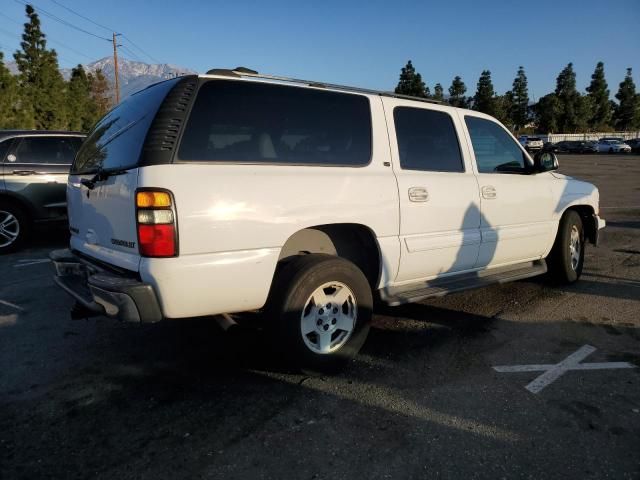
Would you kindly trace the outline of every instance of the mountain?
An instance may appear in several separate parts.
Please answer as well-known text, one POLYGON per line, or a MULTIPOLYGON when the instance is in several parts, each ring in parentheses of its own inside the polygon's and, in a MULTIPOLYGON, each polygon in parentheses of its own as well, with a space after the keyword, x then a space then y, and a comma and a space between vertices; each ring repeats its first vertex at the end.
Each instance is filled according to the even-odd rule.
MULTIPOLYGON (((186 74, 193 74, 198 72, 182 67, 168 64, 148 64, 119 57, 118 61, 120 90, 121 99, 144 88, 153 83, 163 80, 186 74)), ((106 57, 94 62, 83 65, 86 72, 94 72, 100 68, 113 88, 115 84, 114 67, 113 57, 106 57)), ((7 62, 6 65, 13 74, 17 74, 18 72, 15 62, 7 62)), ((68 80, 71 74, 71 68, 65 68, 60 70, 65 80, 68 80)))
MULTIPOLYGON (((153 83, 163 80, 186 74, 193 74, 198 72, 182 67, 168 64, 148 64, 119 57, 118 63, 120 91, 121 99, 144 88, 153 83)), ((115 73, 113 57, 106 57, 91 63, 83 65, 85 71, 92 72, 101 69, 113 88, 115 84, 115 73)), ((61 73, 66 80, 71 76, 71 69, 61 69, 61 73)))

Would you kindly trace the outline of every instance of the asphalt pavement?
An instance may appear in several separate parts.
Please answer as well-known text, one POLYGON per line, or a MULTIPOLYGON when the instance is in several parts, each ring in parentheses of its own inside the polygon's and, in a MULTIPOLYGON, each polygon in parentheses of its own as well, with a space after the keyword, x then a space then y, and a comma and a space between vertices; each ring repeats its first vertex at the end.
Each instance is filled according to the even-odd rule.
POLYGON ((369 339, 357 359, 337 376, 308 376, 286 372, 268 357, 267 337, 259 329, 245 328, 224 332, 210 318, 137 326, 104 319, 72 321, 67 314, 72 302, 53 283, 47 251, 66 245, 65 232, 43 231, 27 250, 0 258, 0 479, 78 478, 131 479, 225 478, 230 479, 541 478, 640 478, 640 155, 561 155, 561 172, 594 182, 601 190, 601 214, 609 221, 598 248, 587 247, 583 279, 570 287, 554 288, 540 278, 487 288, 377 312, 369 339))

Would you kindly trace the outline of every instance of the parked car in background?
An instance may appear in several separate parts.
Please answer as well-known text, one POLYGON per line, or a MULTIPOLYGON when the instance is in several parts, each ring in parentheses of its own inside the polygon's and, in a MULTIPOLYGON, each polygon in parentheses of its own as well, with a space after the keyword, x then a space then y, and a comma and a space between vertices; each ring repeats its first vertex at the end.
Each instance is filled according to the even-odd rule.
POLYGON ((392 306, 492 283, 511 281, 549 272, 556 282, 573 283, 581 276, 587 243, 597 243, 599 230, 606 224, 599 216, 599 193, 594 185, 559 174, 556 154, 542 151, 532 159, 508 130, 495 119, 483 113, 396 94, 216 68, 205 75, 190 75, 155 84, 125 99, 95 126, 77 155, 68 182, 70 249, 51 252, 58 285, 78 301, 71 314, 77 318, 99 315, 142 323, 263 309, 273 347, 297 366, 321 369, 334 367, 356 354, 368 334, 374 298, 392 306))
POLYGON ((640 153, 640 138, 636 138, 629 140, 625 141, 626 144, 629 145, 632 150, 632 152, 636 153, 640 153))
POLYGON ((541 138, 533 136, 521 135, 519 139, 520 144, 528 151, 538 151, 543 149, 543 142, 541 138))
POLYGON ((576 153, 580 154, 585 153, 594 153, 598 151, 597 147, 594 142, 584 141, 561 141, 555 144, 555 152, 560 153, 576 153))
POLYGON ((63 224, 66 220, 66 186, 69 169, 84 138, 83 134, 75 132, 49 131, 5 131, 0 132, 0 253, 5 253, 19 248, 27 238, 34 225, 50 222, 63 224))
POLYGON ((556 153, 557 151, 556 143, 548 141, 543 143, 543 151, 556 153))
POLYGON ((603 153, 631 153, 631 147, 625 143, 618 139, 608 138, 601 138, 597 144, 598 152, 603 153))

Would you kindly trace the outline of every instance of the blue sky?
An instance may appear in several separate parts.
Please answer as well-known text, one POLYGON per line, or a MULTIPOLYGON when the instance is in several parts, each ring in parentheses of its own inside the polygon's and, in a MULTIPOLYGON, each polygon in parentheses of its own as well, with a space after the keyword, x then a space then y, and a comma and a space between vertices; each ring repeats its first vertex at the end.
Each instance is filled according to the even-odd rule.
MULTIPOLYGON (((460 75, 466 83, 469 94, 473 94, 481 71, 489 68, 498 94, 509 89, 519 65, 523 65, 529 78, 530 96, 536 99, 554 89, 556 75, 570 61, 574 63, 580 90, 586 87, 597 61, 604 60, 607 79, 613 96, 628 67, 633 67, 635 81, 640 87, 640 0, 566 0, 521 2, 494 0, 462 1, 322 1, 216 1, 113 0, 103 1, 55 0, 34 0, 35 6, 100 36, 110 36, 109 32, 74 15, 60 6, 64 5, 101 24, 123 33, 156 60, 202 71, 215 67, 247 66, 262 72, 382 89, 392 89, 397 82, 400 69, 410 58, 431 89, 438 81, 447 89, 455 75, 460 75)), ((59 54, 62 67, 111 55, 110 43, 69 28, 41 14, 44 30, 59 54)), ((10 20, 24 21, 24 7, 15 0, 0 0, 0 47, 8 58, 18 45, 21 25, 10 20)), ((124 43, 143 60, 154 63, 125 39, 124 43)), ((129 51, 121 51, 122 56, 134 58, 129 51)))

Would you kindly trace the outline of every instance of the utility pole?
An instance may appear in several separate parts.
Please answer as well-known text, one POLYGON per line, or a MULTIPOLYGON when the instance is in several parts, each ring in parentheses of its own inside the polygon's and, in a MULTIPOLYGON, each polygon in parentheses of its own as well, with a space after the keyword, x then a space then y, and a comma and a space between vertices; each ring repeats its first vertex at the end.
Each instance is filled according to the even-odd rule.
POLYGON ((116 106, 120 101, 119 79, 118 66, 118 62, 117 47, 121 45, 116 44, 116 37, 120 35, 114 32, 112 38, 113 44, 113 48, 115 79, 115 88, 116 106))

